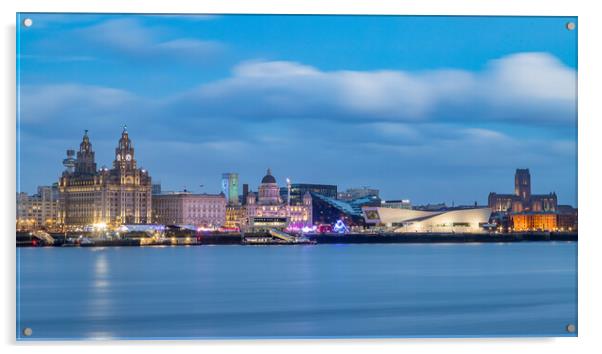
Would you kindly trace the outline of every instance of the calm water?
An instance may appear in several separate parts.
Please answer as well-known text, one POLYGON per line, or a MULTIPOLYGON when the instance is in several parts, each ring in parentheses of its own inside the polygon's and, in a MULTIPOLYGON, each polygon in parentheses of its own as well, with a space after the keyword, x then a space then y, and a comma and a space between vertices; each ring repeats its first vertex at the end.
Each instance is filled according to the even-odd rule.
POLYGON ((18 249, 19 290, 17 296, 17 331, 25 327, 33 328, 33 339, 134 338, 301 337, 394 336, 565 336, 565 325, 577 322, 577 243, 544 243, 408 245, 222 246, 143 248, 32 248, 18 249))

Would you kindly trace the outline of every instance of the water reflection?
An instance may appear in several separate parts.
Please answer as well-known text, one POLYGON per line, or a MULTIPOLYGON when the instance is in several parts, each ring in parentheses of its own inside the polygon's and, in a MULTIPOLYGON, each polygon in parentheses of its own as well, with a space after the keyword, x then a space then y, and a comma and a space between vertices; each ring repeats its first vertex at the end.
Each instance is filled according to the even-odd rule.
POLYGON ((35 328, 34 338, 197 338, 202 337, 381 336, 568 335, 564 326, 577 321, 576 243, 519 243, 503 245, 483 243, 477 247, 461 245, 351 245, 344 247, 325 245, 298 247, 269 246, 257 247, 231 246, 103 249, 23 249, 20 255, 21 286, 19 296, 19 321, 35 328))
MULTIPOLYGON (((88 299, 87 316, 93 321, 102 321, 108 319, 114 310, 111 288, 110 263, 108 259, 107 252, 100 251, 92 251, 89 256, 93 259, 93 272, 91 277, 89 301, 88 299)), ((87 338, 102 338, 109 339, 113 337, 113 333, 106 331, 93 331, 87 334, 87 338)))

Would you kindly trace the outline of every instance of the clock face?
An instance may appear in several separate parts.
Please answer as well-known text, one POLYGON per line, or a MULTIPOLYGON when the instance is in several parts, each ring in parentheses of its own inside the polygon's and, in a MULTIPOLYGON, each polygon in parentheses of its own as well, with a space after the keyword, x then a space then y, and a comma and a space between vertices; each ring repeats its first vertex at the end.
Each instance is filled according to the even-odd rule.
POLYGON ((127 161, 130 161, 131 159, 131 155, 129 154, 128 153, 125 157, 127 161))
POLYGON ((117 161, 120 161, 121 159, 121 155, 118 154, 116 157, 117 161))

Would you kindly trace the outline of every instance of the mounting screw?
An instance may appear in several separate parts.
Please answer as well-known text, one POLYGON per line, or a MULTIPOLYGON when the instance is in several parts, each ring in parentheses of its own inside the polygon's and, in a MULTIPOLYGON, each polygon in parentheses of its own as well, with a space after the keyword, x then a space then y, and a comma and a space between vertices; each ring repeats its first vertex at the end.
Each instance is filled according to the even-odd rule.
POLYGON ((23 20, 23 25, 26 27, 31 27, 33 23, 33 22, 31 18, 27 18, 23 20))
POLYGON ((23 335, 28 337, 32 335, 33 332, 31 328, 27 327, 23 329, 23 335))
POLYGON ((567 22, 566 25, 566 29, 570 31, 574 30, 576 28, 576 24, 573 22, 567 22))
POLYGON ((568 324, 566 327, 566 331, 570 333, 574 333, 576 330, 576 326, 573 324, 568 324))

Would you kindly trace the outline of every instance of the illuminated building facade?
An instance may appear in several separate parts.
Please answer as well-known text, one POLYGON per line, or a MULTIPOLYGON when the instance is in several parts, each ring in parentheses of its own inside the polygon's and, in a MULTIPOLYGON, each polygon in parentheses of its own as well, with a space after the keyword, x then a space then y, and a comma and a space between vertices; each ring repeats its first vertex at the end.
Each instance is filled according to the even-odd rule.
POLYGON ((557 218, 557 214, 553 212, 524 212, 524 213, 511 214, 512 226, 512 230, 516 232, 527 231, 554 231, 558 230, 557 218))
POLYGON ((60 208, 59 219, 67 228, 85 226, 95 224, 105 224, 115 226, 123 224, 143 224, 151 222, 151 193, 152 189, 151 180, 148 171, 137 167, 133 146, 126 128, 124 127, 115 152, 115 157, 112 169, 104 168, 97 170, 94 153, 87 131, 84 135, 75 162, 67 158, 66 168, 59 180, 59 192, 60 208))
POLYGON ((555 193, 539 195, 531 194, 531 177, 528 169, 517 169, 515 175, 515 183, 514 194, 504 194, 490 193, 488 199, 488 206, 495 212, 511 212, 515 213, 528 212, 553 212, 557 210, 557 197, 555 193))
POLYGON ((226 228, 239 229, 239 230, 248 223, 247 216, 247 212, 245 206, 237 205, 236 206, 228 205, 226 208, 225 221, 224 225, 226 228))
POLYGON ((225 195, 228 205, 239 205, 239 177, 237 173, 222 173, 222 193, 225 195))
POLYGON ((37 194, 31 195, 22 192, 17 194, 17 207, 16 212, 17 230, 22 231, 29 231, 42 228, 49 229, 54 229, 59 224, 58 220, 60 208, 58 193, 58 184, 51 186, 39 186, 37 190, 37 194))
POLYGON ((284 226, 291 228, 300 228, 312 224, 312 198, 309 192, 304 193, 301 205, 290 205, 280 197, 280 189, 269 168, 266 173, 261 182, 257 195, 252 192, 248 192, 245 206, 247 226, 253 229, 276 228, 281 228, 284 226))
POLYGON ((392 229, 395 232, 439 232, 443 233, 462 232, 471 233, 482 232, 484 225, 488 224, 492 209, 479 207, 473 208, 450 208, 446 210, 438 211, 430 211, 395 208, 371 207, 363 207, 363 213, 367 224, 382 226, 392 229))
POLYGON ((202 227, 215 228, 223 226, 226 220, 226 199, 224 194, 194 194, 187 192, 181 192, 177 193, 163 194, 153 196, 152 205, 154 223, 169 225, 193 225, 197 227, 202 227))

